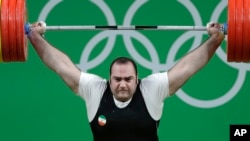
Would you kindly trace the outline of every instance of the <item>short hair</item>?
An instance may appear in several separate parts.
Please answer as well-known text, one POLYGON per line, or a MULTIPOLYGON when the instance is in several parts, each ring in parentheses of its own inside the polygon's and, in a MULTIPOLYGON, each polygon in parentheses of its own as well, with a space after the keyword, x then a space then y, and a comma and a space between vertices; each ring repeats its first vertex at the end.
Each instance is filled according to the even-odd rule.
POLYGON ((137 66, 134 60, 131 59, 127 57, 119 57, 115 59, 114 59, 110 65, 110 75, 111 77, 112 69, 112 68, 115 63, 118 64, 125 64, 129 62, 131 62, 135 70, 136 75, 137 77, 137 66))

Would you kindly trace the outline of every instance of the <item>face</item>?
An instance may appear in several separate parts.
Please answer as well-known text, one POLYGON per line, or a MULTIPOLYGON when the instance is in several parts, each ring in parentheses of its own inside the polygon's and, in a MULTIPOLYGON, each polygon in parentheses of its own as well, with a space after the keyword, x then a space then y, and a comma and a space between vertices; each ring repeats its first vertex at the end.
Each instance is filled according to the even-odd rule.
POLYGON ((137 83, 137 76, 134 68, 132 63, 130 62, 129 62, 125 64, 116 64, 118 63, 113 64, 111 71, 110 82, 110 87, 113 94, 116 99, 120 101, 124 102, 128 100, 133 96, 136 89, 137 83))

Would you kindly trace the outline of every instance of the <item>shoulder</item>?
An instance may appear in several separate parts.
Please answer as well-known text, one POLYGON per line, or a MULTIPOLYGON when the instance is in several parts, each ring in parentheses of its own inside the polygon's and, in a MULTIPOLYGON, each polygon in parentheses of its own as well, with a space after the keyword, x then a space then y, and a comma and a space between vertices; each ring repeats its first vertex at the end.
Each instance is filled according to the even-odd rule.
POLYGON ((142 92, 143 95, 146 95, 152 98, 154 98, 153 97, 158 99, 163 100, 167 97, 169 92, 169 88, 168 73, 166 72, 160 72, 162 73, 158 73, 152 74, 142 79, 140 84, 140 88, 142 92))
POLYGON ((89 73, 83 72, 81 72, 81 74, 79 84, 79 92, 80 96, 82 94, 92 94, 98 91, 98 93, 104 93, 102 92, 106 89, 107 85, 107 80, 97 75, 89 73))
POLYGON ((106 82, 107 80, 97 75, 89 73, 83 72, 81 72, 80 79, 80 80, 79 84, 82 85, 90 85, 98 83, 101 84, 106 84, 106 82))
POLYGON ((159 83, 166 82, 164 83, 168 83, 168 74, 167 72, 164 72, 160 73, 156 73, 149 75, 146 77, 142 79, 141 80, 141 84, 144 85, 159 83))

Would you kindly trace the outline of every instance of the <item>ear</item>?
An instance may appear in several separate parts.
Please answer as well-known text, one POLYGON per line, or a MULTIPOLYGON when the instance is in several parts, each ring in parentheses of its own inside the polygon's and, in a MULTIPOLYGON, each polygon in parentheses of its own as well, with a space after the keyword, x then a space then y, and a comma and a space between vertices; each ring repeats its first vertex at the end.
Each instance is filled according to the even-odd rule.
POLYGON ((138 77, 138 74, 137 73, 136 80, 137 85, 139 81, 138 77))

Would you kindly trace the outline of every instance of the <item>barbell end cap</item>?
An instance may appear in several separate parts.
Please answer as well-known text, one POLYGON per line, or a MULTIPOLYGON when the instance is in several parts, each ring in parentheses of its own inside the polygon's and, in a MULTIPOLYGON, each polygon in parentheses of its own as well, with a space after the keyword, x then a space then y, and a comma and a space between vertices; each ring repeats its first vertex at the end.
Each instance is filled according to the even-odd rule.
POLYGON ((223 26, 223 31, 224 35, 227 35, 228 31, 227 33, 228 29, 228 23, 224 23, 223 26))
POLYGON ((30 27, 30 23, 26 23, 24 27, 25 31, 25 33, 29 38, 30 31, 31 31, 30 27))

